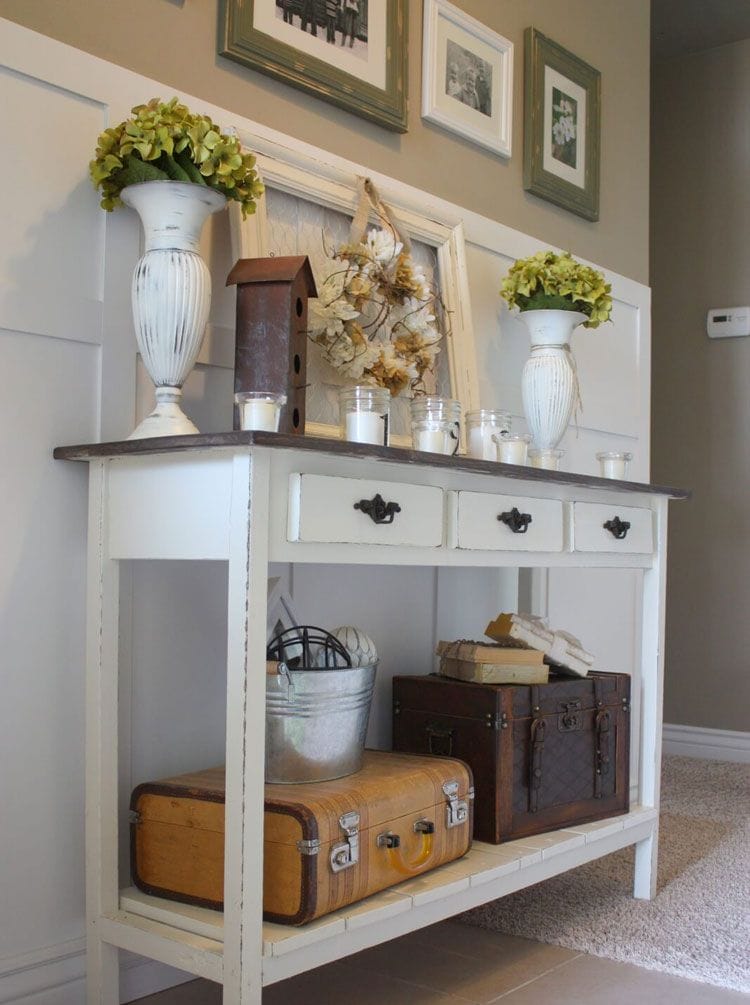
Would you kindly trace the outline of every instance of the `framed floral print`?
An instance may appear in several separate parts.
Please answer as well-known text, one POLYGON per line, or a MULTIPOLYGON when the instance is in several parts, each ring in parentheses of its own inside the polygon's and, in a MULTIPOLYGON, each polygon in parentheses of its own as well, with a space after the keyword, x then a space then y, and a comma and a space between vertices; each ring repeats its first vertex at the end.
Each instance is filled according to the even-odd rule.
POLYGON ((601 73, 532 27, 525 32, 525 117, 524 140, 524 189, 591 221, 599 220, 599 186, 601 73))
POLYGON ((221 0, 219 54, 287 83, 392 130, 402 132, 407 131, 407 29, 408 0, 221 0))

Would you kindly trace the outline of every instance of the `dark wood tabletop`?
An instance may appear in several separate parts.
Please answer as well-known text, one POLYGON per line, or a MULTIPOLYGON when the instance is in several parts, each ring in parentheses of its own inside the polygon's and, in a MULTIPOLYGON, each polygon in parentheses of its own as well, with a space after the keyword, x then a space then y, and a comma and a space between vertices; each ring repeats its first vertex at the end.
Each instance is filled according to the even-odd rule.
POLYGON ((409 448, 383 447, 330 438, 257 431, 232 431, 227 432, 116 441, 104 443, 63 446, 54 449, 53 456, 61 460, 86 461, 96 458, 151 455, 211 448, 217 449, 244 446, 254 446, 317 452, 331 455, 418 466, 449 469, 453 471, 500 476, 527 481, 615 489, 619 491, 663 495, 676 499, 690 498, 690 492, 685 489, 603 478, 595 476, 480 460, 462 455, 451 456, 417 451, 409 448))

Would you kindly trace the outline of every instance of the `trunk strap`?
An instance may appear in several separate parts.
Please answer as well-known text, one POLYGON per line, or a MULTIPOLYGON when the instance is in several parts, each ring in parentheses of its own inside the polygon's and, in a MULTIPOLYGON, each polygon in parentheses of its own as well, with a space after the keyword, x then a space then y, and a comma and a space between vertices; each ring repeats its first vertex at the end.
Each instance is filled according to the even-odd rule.
POLYGON ((603 778, 610 773, 610 712, 604 707, 603 694, 603 682, 601 678, 594 678, 595 716, 594 724, 595 730, 594 798, 603 798, 603 778))
POLYGON ((530 685, 530 691, 532 718, 530 735, 529 782, 529 813, 537 812, 539 800, 539 791, 541 787, 543 770, 543 752, 546 729, 546 723, 541 713, 540 694, 539 685, 530 685))

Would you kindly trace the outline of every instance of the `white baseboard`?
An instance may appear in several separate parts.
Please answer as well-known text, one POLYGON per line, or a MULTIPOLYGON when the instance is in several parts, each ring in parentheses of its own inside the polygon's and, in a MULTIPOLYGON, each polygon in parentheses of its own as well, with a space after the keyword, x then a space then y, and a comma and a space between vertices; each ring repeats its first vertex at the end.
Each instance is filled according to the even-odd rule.
POLYGON ((28 953, 0 959, 0 1001, 3 1005, 21 1000, 27 1005, 68 1005, 79 1005, 82 1000, 81 992, 75 985, 83 986, 85 971, 85 940, 80 938, 28 953))
POLYGON ((740 763, 750 763, 750 732, 722 730, 664 723, 663 728, 663 753, 713 760, 719 760, 740 763))
MULTIPOLYGON (((81 1005, 85 999, 85 943, 82 938, 18 956, 0 959, 0 1005, 81 1005)), ((127 1003, 194 979, 193 976, 154 961, 122 953, 121 958, 120 1001, 127 1003)))

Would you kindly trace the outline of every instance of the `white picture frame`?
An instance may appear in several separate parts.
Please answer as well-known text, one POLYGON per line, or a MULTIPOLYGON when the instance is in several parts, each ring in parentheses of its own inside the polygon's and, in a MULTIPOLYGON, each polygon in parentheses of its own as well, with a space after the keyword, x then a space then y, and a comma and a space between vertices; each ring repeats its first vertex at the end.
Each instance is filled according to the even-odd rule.
POLYGON ((422 118, 507 158, 511 157, 512 143, 513 73, 514 44, 446 0, 424 0, 422 80, 422 118))
MULTIPOLYGON (((422 242, 435 249, 442 302, 450 319, 450 331, 440 349, 446 356, 452 396, 461 402, 463 414, 479 408, 478 375, 470 306, 470 297, 463 224, 460 219, 442 219, 427 195, 373 173, 371 177, 377 186, 383 199, 396 215, 400 227, 414 240, 422 242)), ((270 142, 265 142, 257 135, 244 135, 240 129, 239 134, 243 145, 255 153, 257 170, 265 186, 353 216, 359 200, 359 175, 340 166, 270 142)), ((263 257, 268 254, 268 223, 265 199, 260 199, 254 215, 242 220, 239 204, 231 203, 229 209, 233 259, 263 257)), ((309 435, 336 438, 340 436, 339 426, 307 419, 304 432, 309 435)), ((411 447, 411 437, 404 435, 391 435, 391 446, 411 447)))

